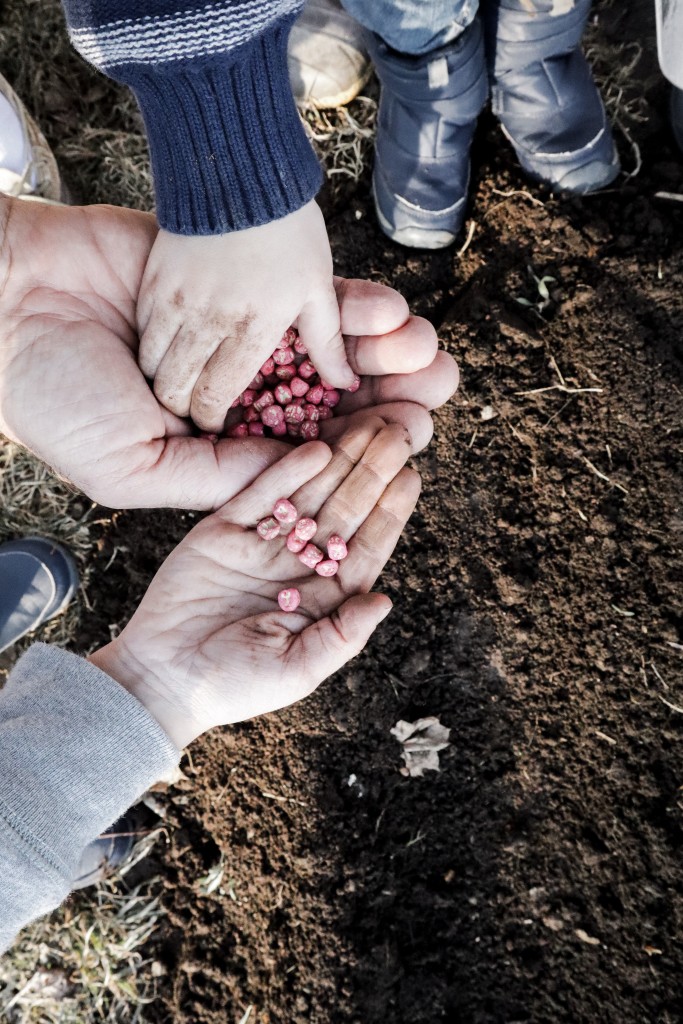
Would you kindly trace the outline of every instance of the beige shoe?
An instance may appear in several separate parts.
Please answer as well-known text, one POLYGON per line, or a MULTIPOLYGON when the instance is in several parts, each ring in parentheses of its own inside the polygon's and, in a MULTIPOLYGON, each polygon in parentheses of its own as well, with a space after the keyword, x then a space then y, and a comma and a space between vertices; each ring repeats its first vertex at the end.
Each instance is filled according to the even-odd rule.
POLYGON ((7 81, 0 74, 0 103, 4 104, 8 122, 13 111, 17 121, 11 126, 13 134, 17 136, 14 140, 12 159, 7 159, 5 167, 0 158, 0 192, 17 197, 29 199, 40 199, 52 202, 60 202, 63 197, 63 189, 56 160, 43 134, 7 81))
POLYGON ((363 30, 336 0, 308 0, 302 13, 291 30, 288 54, 290 83, 297 103, 322 109, 340 106, 348 103, 358 94, 369 78, 372 70, 370 60, 365 47, 363 30))

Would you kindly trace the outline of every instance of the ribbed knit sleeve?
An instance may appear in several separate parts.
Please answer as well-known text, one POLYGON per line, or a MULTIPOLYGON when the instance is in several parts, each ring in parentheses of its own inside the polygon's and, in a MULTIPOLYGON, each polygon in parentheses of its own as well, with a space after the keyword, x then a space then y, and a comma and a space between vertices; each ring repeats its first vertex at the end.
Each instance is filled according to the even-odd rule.
POLYGON ((22 926, 54 908, 67 896, 84 848, 157 781, 171 773, 181 755, 151 715, 124 688, 87 661, 52 647, 37 643, 18 662, 0 696, 0 951, 7 947, 22 926))
POLYGON ((321 185, 322 171, 297 114, 288 79, 287 44, 291 25, 303 5, 302 0, 220 0, 207 4, 178 0, 63 0, 72 42, 82 55, 108 76, 131 87, 141 108, 149 140, 159 225, 179 234, 218 234, 267 223, 299 209, 314 197, 321 185))

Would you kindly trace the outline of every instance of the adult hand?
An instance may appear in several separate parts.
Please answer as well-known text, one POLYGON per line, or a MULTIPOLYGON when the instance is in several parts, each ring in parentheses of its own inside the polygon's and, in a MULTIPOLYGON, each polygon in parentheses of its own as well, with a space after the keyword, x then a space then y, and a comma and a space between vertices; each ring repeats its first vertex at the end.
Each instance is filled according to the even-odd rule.
MULTIPOLYGON (((282 443, 262 439, 224 440, 216 444, 191 436, 191 425, 162 408, 137 365, 136 303, 140 284, 157 231, 152 216, 112 207, 60 207, 0 198, 0 431, 33 451, 92 498, 111 507, 173 506, 206 510, 217 508, 288 450, 282 443)), ((384 418, 407 425, 416 451, 431 437, 431 419, 425 411, 448 399, 457 386, 457 369, 451 357, 438 352, 435 331, 426 321, 409 317, 405 301, 394 290, 364 281, 335 282, 350 361, 357 372, 367 375, 359 392, 345 395, 339 410, 352 415, 376 406, 384 418)), ((330 437, 348 422, 345 415, 327 425, 330 437)))
POLYGON ((361 650, 376 627, 392 607, 386 596, 368 593, 393 550, 420 492, 419 475, 403 466, 412 449, 404 428, 366 416, 342 436, 331 458, 328 446, 316 441, 293 450, 218 511, 193 529, 164 563, 130 622, 113 642, 91 656, 92 661, 119 682, 144 704, 180 749, 208 728, 249 718, 286 706, 304 697, 361 650), (316 541, 323 544, 333 532, 348 541, 348 555, 333 578, 322 578, 303 566, 280 538, 264 542, 254 529, 258 521, 270 515, 277 498, 289 496, 301 514, 317 519, 316 541), (298 587, 302 601, 296 612, 281 612, 276 595, 284 587, 298 587))
POLYGON ((332 260, 324 219, 313 200, 297 211, 265 225, 221 235, 185 237, 160 230, 151 252, 140 289, 138 323, 140 338, 140 364, 147 378, 154 379, 154 392, 163 405, 179 417, 190 417, 203 431, 220 432, 231 403, 249 384, 290 325, 297 324, 300 335, 321 375, 342 389, 353 384, 354 375, 347 361, 341 330, 339 309, 333 285, 332 260))

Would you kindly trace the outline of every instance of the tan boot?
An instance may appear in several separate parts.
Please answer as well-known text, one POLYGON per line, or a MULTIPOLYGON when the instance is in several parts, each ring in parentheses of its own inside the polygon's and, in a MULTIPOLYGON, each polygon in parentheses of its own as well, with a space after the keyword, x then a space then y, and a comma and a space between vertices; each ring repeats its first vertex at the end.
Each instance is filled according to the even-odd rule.
POLYGON ((63 189, 56 159, 38 126, 29 114, 24 105, 6 80, 0 74, 0 94, 13 110, 16 115, 24 140, 22 164, 21 168, 3 167, 0 160, 0 192, 17 197, 55 202, 63 201, 63 189))
POLYGON ((295 23, 290 34, 288 56, 290 83, 297 103, 322 109, 340 106, 350 102, 360 91, 370 77, 371 63, 365 47, 363 30, 336 0, 308 0, 302 14, 295 23))

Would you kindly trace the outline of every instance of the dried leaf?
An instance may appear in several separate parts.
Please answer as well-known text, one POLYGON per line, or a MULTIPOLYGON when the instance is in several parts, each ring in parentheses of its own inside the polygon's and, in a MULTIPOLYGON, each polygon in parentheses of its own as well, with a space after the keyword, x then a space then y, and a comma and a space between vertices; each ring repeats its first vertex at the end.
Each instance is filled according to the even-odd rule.
POLYGON ((405 767, 401 769, 401 774, 411 777, 421 777, 426 770, 440 771, 438 752, 450 745, 449 741, 450 729, 442 726, 437 717, 431 716, 412 723, 401 720, 389 731, 403 746, 402 756, 405 762, 405 767))

